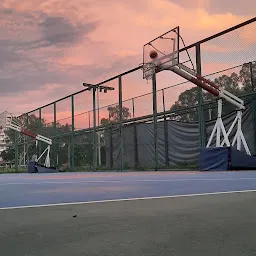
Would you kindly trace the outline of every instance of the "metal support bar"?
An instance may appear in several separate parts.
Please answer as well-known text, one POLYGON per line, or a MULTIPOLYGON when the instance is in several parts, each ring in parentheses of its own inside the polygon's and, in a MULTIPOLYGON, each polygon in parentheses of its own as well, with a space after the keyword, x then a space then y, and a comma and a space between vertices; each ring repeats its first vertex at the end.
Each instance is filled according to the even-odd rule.
POLYGON ((96 89, 94 86, 92 90, 93 94, 93 165, 94 171, 96 171, 97 165, 97 147, 96 130, 96 89))
POLYGON ((165 161, 166 166, 169 166, 169 151, 168 134, 168 123, 167 123, 165 111, 166 111, 165 106, 165 98, 164 89, 162 89, 162 99, 164 115, 164 136, 165 152, 165 161))
POLYGON ((134 119, 135 117, 135 111, 134 98, 132 98, 132 115, 134 119))
POLYGON ((74 170, 75 166, 75 140, 74 136, 75 128, 75 121, 74 117, 75 113, 74 106, 74 97, 72 94, 71 99, 71 105, 72 121, 72 126, 71 143, 71 169, 74 170))
POLYGON ((230 146, 230 142, 229 141, 228 136, 224 127, 221 116, 222 116, 222 99, 219 99, 218 102, 218 115, 217 120, 215 124, 214 129, 213 129, 210 137, 206 147, 208 147, 211 145, 213 138, 216 132, 216 147, 220 147, 221 145, 221 132, 224 138, 224 142, 228 147, 230 146))
POLYGON ((112 135, 113 132, 113 128, 111 123, 110 130, 110 169, 112 169, 113 165, 113 133, 112 135))
POLYGON ((253 67, 253 63, 251 62, 249 62, 250 76, 250 78, 252 90, 253 92, 255 88, 254 80, 253 67))
MULTIPOLYGON (((42 110, 40 107, 39 112, 39 128, 37 132, 39 135, 41 133, 42 129, 42 110)), ((42 146, 40 141, 38 144, 38 154, 40 155, 42 150, 42 146)))
MULTIPOLYGON (((237 147, 237 150, 241 150, 243 145, 245 150, 248 155, 252 155, 251 154, 246 141, 243 134, 242 129, 242 111, 237 111, 237 114, 235 119, 234 120, 227 133, 227 137, 228 136, 230 135, 232 131, 236 124, 237 126, 237 128, 236 133, 234 137, 232 142, 232 146, 235 146, 236 143, 237 147)), ((222 147, 224 144, 224 140, 221 144, 222 147)))
MULTIPOLYGON (((199 131, 200 147, 205 147, 205 129, 204 120, 203 99, 203 95, 202 88, 200 87, 198 87, 198 115, 199 127, 199 131)), ((201 51, 200 44, 197 44, 196 47, 196 66, 197 74, 201 76, 202 75, 201 66, 201 51)))
MULTIPOLYGON (((101 158, 101 133, 98 129, 97 136, 97 143, 98 147, 97 145, 98 151, 98 166, 101 166, 102 165, 101 161, 102 163, 101 158)), ((100 125, 100 108, 99 93, 99 88, 97 91, 97 112, 98 124, 98 128, 100 125)))
POLYGON ((123 117, 122 112, 123 114, 122 96, 122 78, 120 75, 118 80, 119 88, 119 124, 120 140, 120 170, 123 171, 123 164, 124 159, 123 154, 124 149, 123 148, 123 128, 122 121, 123 117))
MULTIPOLYGON (((57 134, 57 127, 56 129, 57 121, 56 106, 56 102, 54 102, 54 122, 53 133, 55 137, 57 134)), ((59 164, 58 157, 58 152, 56 152, 57 149, 56 144, 56 142, 54 146, 53 149, 53 154, 54 160, 54 164, 57 165, 59 164)), ((56 141, 56 139, 54 140, 56 141)))
POLYGON ((139 163, 138 150, 138 145, 137 130, 137 126, 135 125, 137 125, 134 121, 133 126, 134 142, 134 157, 135 167, 138 167, 139 163))
POLYGON ((15 130, 15 169, 17 173, 18 169, 18 159, 19 155, 17 141, 18 143, 18 134, 15 130))
POLYGON ((156 86, 156 73, 154 72, 152 76, 152 86, 153 104, 153 111, 154 129, 154 136, 155 158, 155 169, 157 172, 158 168, 158 132, 157 115, 157 103, 156 86))

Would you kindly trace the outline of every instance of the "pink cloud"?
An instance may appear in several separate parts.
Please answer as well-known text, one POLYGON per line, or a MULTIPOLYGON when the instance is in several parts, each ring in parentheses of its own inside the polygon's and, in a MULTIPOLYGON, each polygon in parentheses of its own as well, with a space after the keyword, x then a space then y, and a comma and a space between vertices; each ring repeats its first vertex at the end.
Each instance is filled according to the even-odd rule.
MULTIPOLYGON (((98 82, 109 77, 139 65, 142 60, 142 47, 145 42, 180 24, 182 35, 188 44, 251 18, 247 15, 236 15, 230 12, 219 14, 213 14, 206 10, 210 5, 210 1, 199 0, 195 2, 193 11, 167 0, 133 1, 89 1, 79 0, 67 2, 63 0, 57 1, 3 0, 2 5, 7 8, 11 8, 21 15, 17 19, 14 27, 6 19, 0 26, 0 38, 17 42, 29 42, 39 39, 42 33, 38 30, 38 23, 47 15, 51 17, 64 17, 73 25, 93 22, 97 24, 95 29, 82 36, 79 42, 64 48, 53 46, 23 52, 24 56, 37 63, 37 68, 33 63, 28 69, 32 74, 37 71, 43 75, 47 70, 51 75, 56 73, 51 82, 44 82, 40 88, 35 84, 35 88, 25 88, 23 92, 15 92, 0 98, 2 108, 7 109, 11 112, 22 113, 45 104, 74 92, 82 88, 82 82, 98 82), (25 14, 32 14, 40 20, 34 19, 34 24, 22 20, 25 14), (5 33, 12 30, 11 34, 5 33), (65 75, 63 80, 59 79, 65 75)), ((151 92, 151 84, 142 79, 142 70, 123 78, 123 100, 151 92)), ((91 95, 83 94, 75 97, 75 113, 79 114, 92 109, 91 95)), ((100 107, 118 102, 118 85, 117 80, 107 84, 117 89, 109 94, 100 94, 100 107)), ((158 89, 178 83, 182 80, 174 75, 164 73, 158 74, 158 89)), ((70 100, 57 104, 58 119, 68 117, 70 112, 70 100)), ((137 99, 137 115, 151 111, 151 99, 145 97, 145 101, 137 99)), ((230 67, 231 63, 210 63, 203 67, 204 72, 213 72, 222 68, 230 67)), ((251 31, 246 29, 240 33, 241 39, 250 44, 256 43, 251 31)), ((227 48, 209 44, 205 49, 209 52, 224 52, 233 50, 231 46, 227 48)), ((181 87, 171 90, 168 96, 169 105, 177 99, 179 93, 185 88, 181 87)), ((22 77, 24 63, 15 66, 9 65, 17 77, 22 77)), ((53 116, 51 107, 43 110, 43 115, 52 121, 53 116)), ((87 125, 85 119, 82 114, 76 121, 79 126, 87 125)), ((102 110, 102 117, 107 115, 106 110, 102 110)), ((132 105, 130 100, 127 104, 131 109, 132 105)), ((10 77, 14 76, 10 73, 10 77)))

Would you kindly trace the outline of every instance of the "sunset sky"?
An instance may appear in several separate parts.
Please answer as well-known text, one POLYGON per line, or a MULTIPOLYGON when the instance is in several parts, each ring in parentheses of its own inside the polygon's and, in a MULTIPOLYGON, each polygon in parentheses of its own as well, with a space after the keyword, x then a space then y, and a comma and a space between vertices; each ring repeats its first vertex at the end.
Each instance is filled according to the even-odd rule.
MULTIPOLYGON (((6 110, 15 114, 20 114, 82 89, 82 82, 96 83, 135 67, 142 63, 142 50, 145 43, 174 27, 180 26, 181 33, 187 45, 242 22, 255 16, 256 4, 255 0, 148 0, 25 0, 1 0, 0 5, 0 113, 6 110)), ((142 72, 138 71, 123 80, 124 91, 123 95, 125 99, 151 91, 151 85, 142 80, 142 72)), ((222 61, 222 66, 214 53, 233 49, 231 42, 228 46, 215 44, 206 45, 204 50, 209 52, 205 60, 210 64, 203 70, 207 73, 230 65, 228 58, 222 61), (212 62, 207 61, 212 57, 212 62)), ((77 112, 92 109, 89 93, 77 96, 76 107, 77 112)), ((158 88, 162 88, 183 80, 163 74, 159 76, 158 88)), ((117 92, 102 96, 101 105, 117 102, 117 92)), ((248 45, 256 44, 255 36, 251 38, 245 30, 241 36, 248 45)), ((59 109, 59 118, 65 116, 66 107, 71 105, 66 101, 59 109)), ((108 85, 117 86, 117 82, 108 85)), ((176 95, 174 89, 172 95, 176 95)))

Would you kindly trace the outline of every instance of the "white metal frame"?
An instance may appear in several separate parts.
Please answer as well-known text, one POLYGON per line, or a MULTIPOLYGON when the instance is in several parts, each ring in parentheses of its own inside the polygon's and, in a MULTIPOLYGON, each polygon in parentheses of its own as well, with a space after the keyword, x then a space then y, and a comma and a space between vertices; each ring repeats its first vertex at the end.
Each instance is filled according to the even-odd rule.
POLYGON ((182 64, 178 64, 178 65, 170 68, 170 70, 179 75, 192 82, 218 97, 218 114, 217 119, 209 140, 206 147, 210 147, 213 139, 214 135, 216 135, 216 147, 222 147, 225 143, 229 148, 230 144, 229 135, 230 135, 237 122, 237 127, 236 134, 232 142, 232 146, 236 146, 237 150, 241 150, 243 145, 248 155, 251 155, 250 151, 247 144, 242 131, 242 127, 241 123, 242 119, 242 112, 245 108, 244 101, 207 79, 204 78, 195 73, 194 71, 182 64), (228 132, 226 132, 222 119, 222 98, 233 105, 237 108, 237 114, 235 119, 228 132), (221 143, 221 132, 223 136, 223 140, 221 143))
POLYGON ((155 64, 161 65, 160 70, 169 70, 173 72, 191 82, 204 89, 218 98, 218 114, 216 122, 211 134, 208 142, 206 147, 210 147, 214 137, 216 134, 216 147, 222 147, 225 145, 229 147, 231 146, 229 145, 236 146, 237 150, 241 150, 243 146, 247 154, 251 155, 250 151, 242 131, 242 112, 245 108, 243 100, 222 88, 216 84, 209 80, 204 78, 199 75, 193 70, 181 63, 174 66, 164 64, 162 65, 159 57, 159 61, 155 60, 155 64), (222 120, 222 101, 223 99, 235 106, 237 109, 237 113, 236 117, 227 133, 222 120), (236 133, 231 145, 229 138, 229 136, 237 124, 236 133), (220 139, 223 137, 223 140, 220 139))
POLYGON ((5 128, 11 129, 20 133, 28 136, 31 137, 36 140, 36 148, 37 146, 39 141, 43 142, 47 144, 47 146, 43 152, 36 160, 37 163, 45 154, 45 164, 44 162, 45 167, 50 167, 50 151, 52 143, 52 141, 51 139, 41 135, 37 134, 33 134, 33 133, 29 131, 24 129, 23 127, 18 124, 14 122, 12 116, 6 118, 6 121, 5 125, 1 125, 5 128))

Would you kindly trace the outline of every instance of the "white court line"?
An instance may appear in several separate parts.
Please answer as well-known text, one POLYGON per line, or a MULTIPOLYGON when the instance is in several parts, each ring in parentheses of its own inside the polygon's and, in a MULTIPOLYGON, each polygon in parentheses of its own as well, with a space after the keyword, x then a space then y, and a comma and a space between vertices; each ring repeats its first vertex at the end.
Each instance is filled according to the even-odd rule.
POLYGON ((227 181, 246 180, 256 180, 256 178, 251 178, 247 177, 249 178, 217 178, 209 179, 211 178, 205 179, 206 178, 198 179, 173 179, 157 180, 153 179, 141 180, 95 180, 88 180, 78 181, 80 180, 74 181, 59 182, 55 181, 35 182, 20 182, 4 183, 0 184, 0 186, 17 185, 32 185, 51 184, 70 184, 89 183, 115 183, 142 182, 173 182, 192 181, 227 181))
POLYGON ((61 203, 52 204, 36 205, 21 206, 9 207, 4 207, 0 208, 0 210, 23 209, 30 208, 52 207, 61 206, 77 205, 92 204, 104 203, 115 202, 117 202, 131 201, 144 200, 160 199, 177 198, 182 198, 200 196, 215 195, 230 194, 239 193, 243 193, 256 192, 256 190, 239 190, 237 191, 232 191, 216 192, 189 194, 166 196, 151 197, 133 198, 113 199, 108 200, 90 201, 81 202, 61 203))

